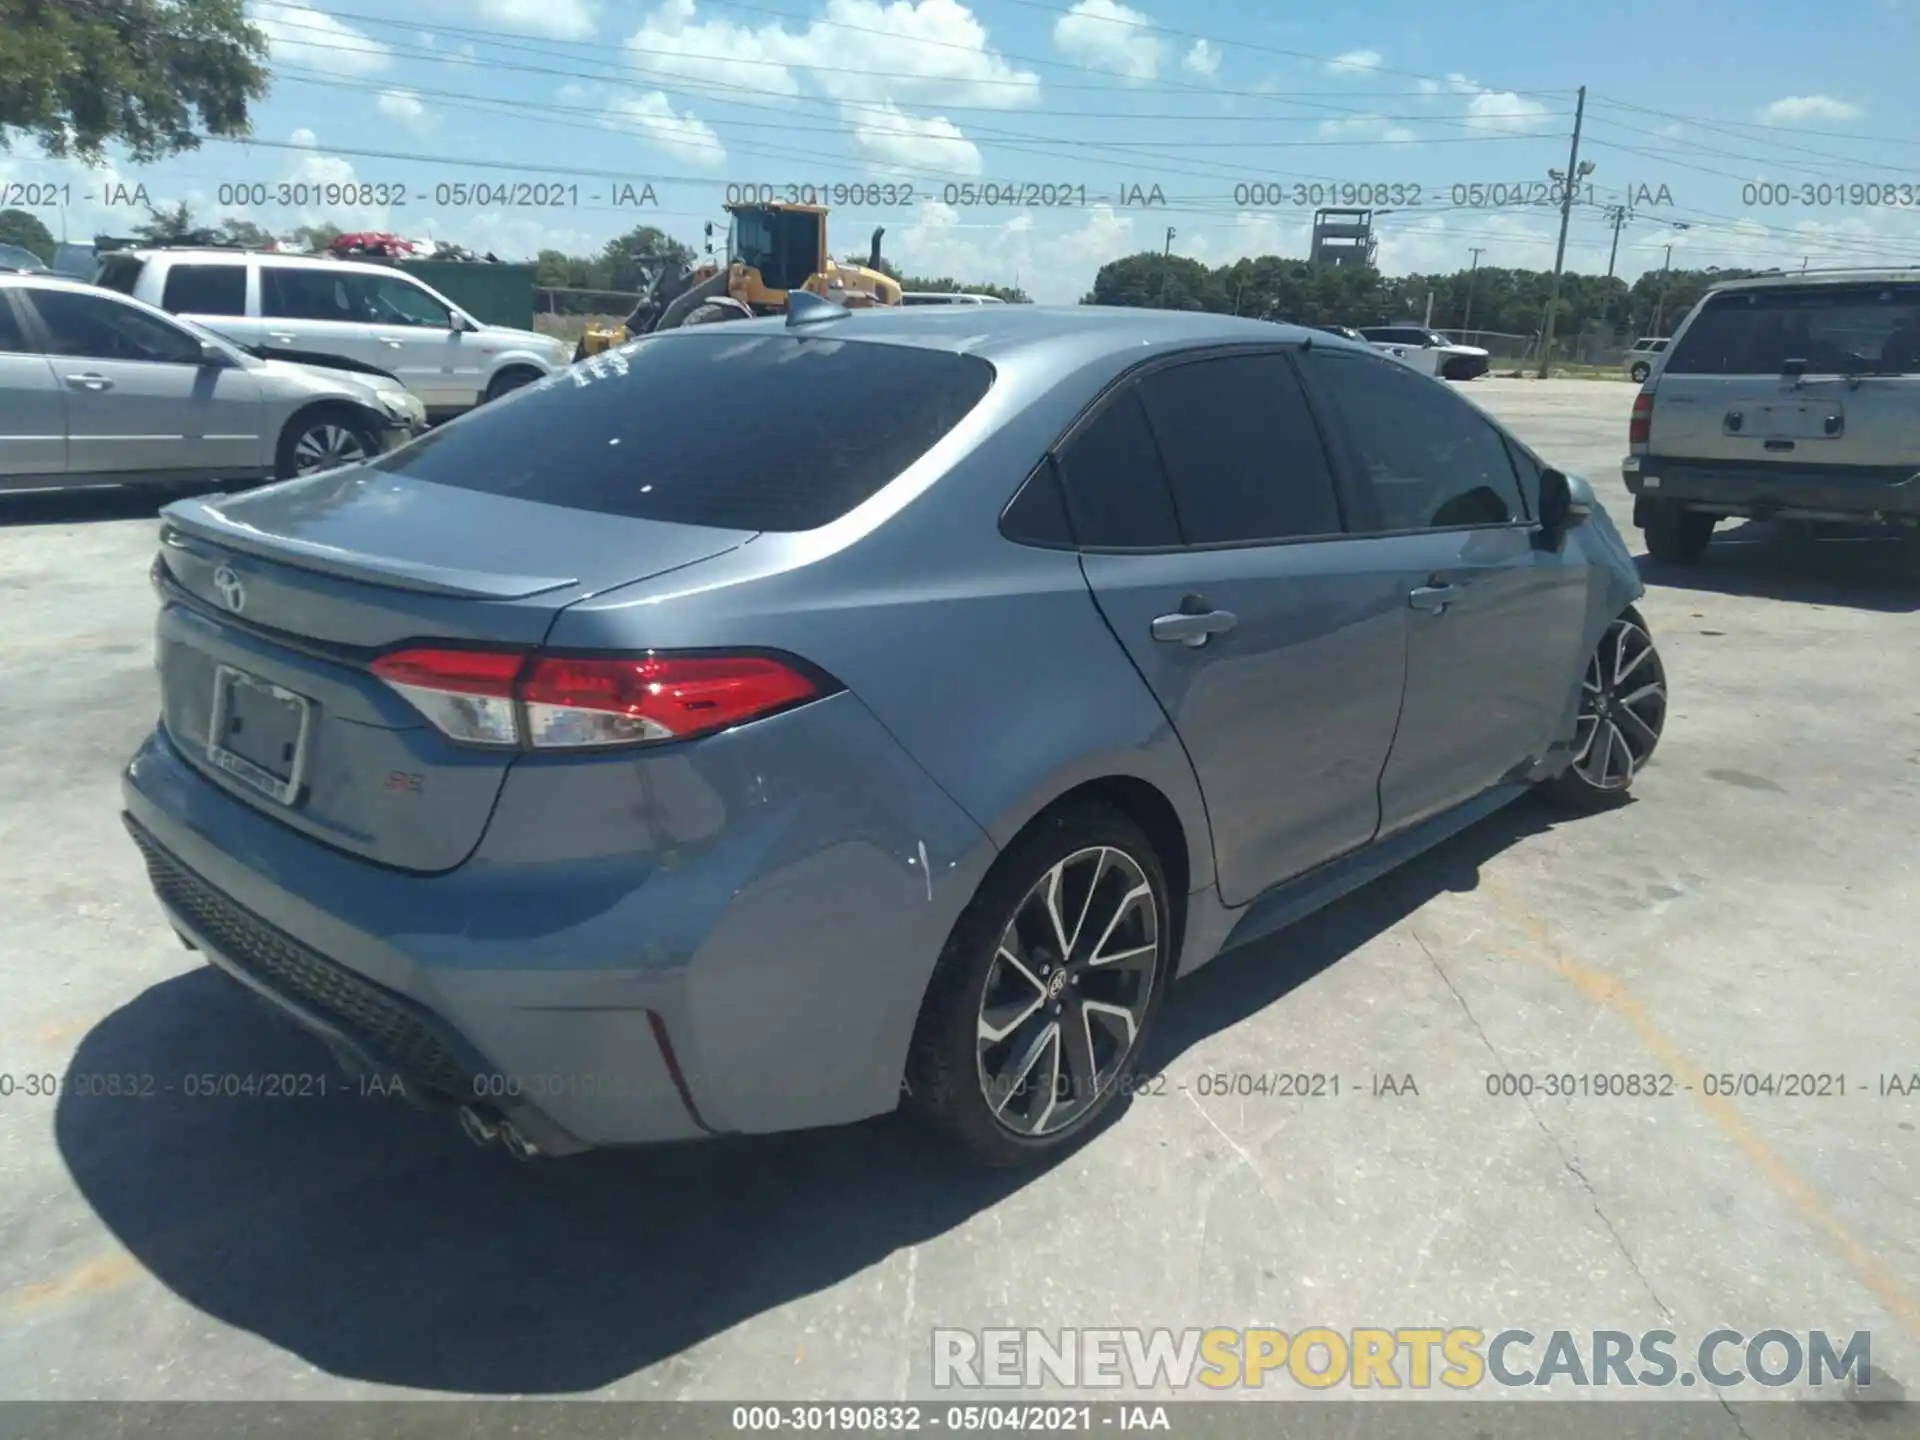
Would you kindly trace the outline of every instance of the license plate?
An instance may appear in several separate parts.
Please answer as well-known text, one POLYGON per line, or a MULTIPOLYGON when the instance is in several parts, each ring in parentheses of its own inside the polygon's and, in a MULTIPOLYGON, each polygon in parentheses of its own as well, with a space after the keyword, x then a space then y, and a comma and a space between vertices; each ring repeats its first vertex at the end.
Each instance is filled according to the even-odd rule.
POLYGON ((308 764, 312 707, 309 699, 233 667, 217 666, 207 750, 209 760, 235 778, 286 806, 298 800, 308 764))
POLYGON ((1830 418, 1841 418, 1837 407, 1808 405, 1777 405, 1766 407, 1761 428, 1766 437, 1799 440, 1837 438, 1837 432, 1828 432, 1827 425, 1830 418))

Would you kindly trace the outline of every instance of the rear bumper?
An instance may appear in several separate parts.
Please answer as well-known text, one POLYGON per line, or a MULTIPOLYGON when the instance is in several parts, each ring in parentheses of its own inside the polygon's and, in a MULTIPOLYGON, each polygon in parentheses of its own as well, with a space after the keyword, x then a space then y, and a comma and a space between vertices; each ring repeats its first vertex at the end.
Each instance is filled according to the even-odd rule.
POLYGON ((1828 467, 1715 465, 1650 456, 1629 456, 1623 461, 1622 474, 1627 489, 1636 499, 1635 524, 1641 524, 1646 500, 1672 501, 1693 509, 1727 516, 1832 518, 1872 523, 1888 520, 1920 520, 1920 468, 1838 470, 1828 467))
POLYGON ((412 1099, 499 1115, 545 1152, 846 1123, 895 1108, 919 999, 947 935, 995 852, 988 838, 904 755, 857 700, 843 694, 675 754, 510 776, 480 850, 456 872, 426 876, 380 867, 306 837, 205 780, 157 729, 131 760, 122 782, 125 818, 169 921, 211 961, 325 1040, 348 1069, 402 1078, 412 1099), (807 798, 785 804, 769 778, 768 747, 812 763, 807 798), (826 755, 843 757, 842 772, 820 769, 826 755), (677 856, 662 864, 661 836, 677 856))

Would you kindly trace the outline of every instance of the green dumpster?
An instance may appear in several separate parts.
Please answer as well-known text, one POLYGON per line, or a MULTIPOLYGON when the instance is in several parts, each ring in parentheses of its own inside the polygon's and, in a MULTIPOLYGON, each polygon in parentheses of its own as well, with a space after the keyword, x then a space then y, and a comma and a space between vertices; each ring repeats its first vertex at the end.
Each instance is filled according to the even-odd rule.
POLYGON ((396 267, 418 278, 484 323, 527 330, 532 328, 536 266, 529 264, 503 264, 442 260, 400 260, 396 267))

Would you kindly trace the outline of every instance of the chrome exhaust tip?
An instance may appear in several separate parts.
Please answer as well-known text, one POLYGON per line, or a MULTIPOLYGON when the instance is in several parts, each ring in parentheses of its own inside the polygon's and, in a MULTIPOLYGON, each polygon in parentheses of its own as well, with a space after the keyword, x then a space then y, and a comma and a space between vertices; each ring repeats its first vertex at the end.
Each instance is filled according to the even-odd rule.
POLYGON ((463 1106, 459 1108, 458 1117, 461 1130, 476 1146, 487 1147, 501 1137, 501 1126, 490 1121, 470 1106, 463 1106))
POLYGON ((510 1122, 502 1121, 498 1127, 499 1138, 509 1154, 517 1161, 529 1161, 540 1156, 541 1152, 537 1146, 518 1131, 510 1122))

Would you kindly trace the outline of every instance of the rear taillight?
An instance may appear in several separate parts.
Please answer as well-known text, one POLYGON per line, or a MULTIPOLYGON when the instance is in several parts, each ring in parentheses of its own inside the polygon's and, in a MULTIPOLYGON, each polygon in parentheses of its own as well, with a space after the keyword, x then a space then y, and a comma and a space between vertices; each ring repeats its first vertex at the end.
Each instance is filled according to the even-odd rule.
POLYGON ((684 739, 728 728, 822 695, 821 685, 795 665, 764 655, 529 656, 513 652, 413 648, 375 660, 371 669, 452 740, 468 744, 551 750, 646 744, 684 739))
POLYGON ((1629 425, 1629 445, 1644 450, 1649 442, 1651 419, 1654 401, 1653 393, 1637 394, 1633 402, 1629 425))

